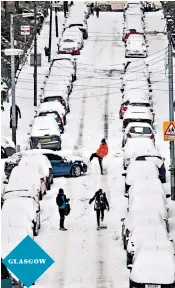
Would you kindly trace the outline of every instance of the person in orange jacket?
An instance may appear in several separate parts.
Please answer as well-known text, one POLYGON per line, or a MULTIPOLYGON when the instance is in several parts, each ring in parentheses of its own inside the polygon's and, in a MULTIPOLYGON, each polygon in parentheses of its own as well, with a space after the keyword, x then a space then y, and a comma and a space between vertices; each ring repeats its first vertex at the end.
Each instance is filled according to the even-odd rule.
POLYGON ((101 175, 103 175, 103 170, 102 161, 104 157, 108 154, 108 146, 105 140, 106 139, 102 139, 101 143, 97 151, 95 152, 97 153, 93 153, 90 158, 90 163, 94 157, 98 158, 99 163, 101 171, 101 175))

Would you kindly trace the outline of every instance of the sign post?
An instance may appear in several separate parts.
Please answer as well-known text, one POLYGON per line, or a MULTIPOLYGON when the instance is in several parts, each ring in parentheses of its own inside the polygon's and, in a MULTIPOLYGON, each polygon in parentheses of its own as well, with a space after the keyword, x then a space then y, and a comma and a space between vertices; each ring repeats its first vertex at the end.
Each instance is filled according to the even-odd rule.
POLYGON ((24 35, 25 39, 25 45, 26 43, 26 36, 29 35, 30 35, 30 26, 21 26, 21 30, 19 31, 21 31, 21 35, 24 35))

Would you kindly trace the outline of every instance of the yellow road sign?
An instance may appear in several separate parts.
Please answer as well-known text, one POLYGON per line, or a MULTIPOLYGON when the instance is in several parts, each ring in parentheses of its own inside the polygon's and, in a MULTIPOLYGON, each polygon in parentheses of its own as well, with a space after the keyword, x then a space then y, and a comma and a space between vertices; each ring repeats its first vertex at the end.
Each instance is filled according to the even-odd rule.
POLYGON ((167 122, 163 122, 164 140, 165 141, 175 141, 175 121, 165 121, 167 122))

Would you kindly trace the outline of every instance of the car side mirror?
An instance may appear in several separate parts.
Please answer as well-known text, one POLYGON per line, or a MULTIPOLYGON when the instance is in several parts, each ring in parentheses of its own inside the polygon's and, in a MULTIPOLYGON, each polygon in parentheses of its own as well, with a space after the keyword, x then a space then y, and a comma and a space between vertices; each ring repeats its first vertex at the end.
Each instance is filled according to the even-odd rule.
POLYGON ((128 266, 127 264, 127 268, 131 271, 132 270, 133 264, 129 264, 128 266))
POLYGON ((4 182, 3 180, 3 184, 8 184, 8 181, 6 179, 4 182))
POLYGON ((127 174, 128 173, 124 172, 123 171, 122 176, 125 176, 125 178, 127 174))
POLYGON ((169 239, 169 241, 173 242, 173 241, 172 237, 167 238, 169 239))
POLYGON ((39 213, 40 212, 39 208, 37 211, 36 209, 36 213, 39 213))
POLYGON ((170 198, 172 196, 170 194, 166 194, 166 198, 170 198))
POLYGON ((123 222, 125 219, 126 218, 121 218, 121 222, 123 222))
POLYGON ((158 132, 154 130, 155 131, 153 131, 155 135, 156 133, 158 132))
POLYGON ((41 98, 40 103, 43 103, 45 101, 42 99, 41 98))
POLYGON ((125 199, 126 198, 129 198, 129 195, 128 194, 124 194, 125 199))

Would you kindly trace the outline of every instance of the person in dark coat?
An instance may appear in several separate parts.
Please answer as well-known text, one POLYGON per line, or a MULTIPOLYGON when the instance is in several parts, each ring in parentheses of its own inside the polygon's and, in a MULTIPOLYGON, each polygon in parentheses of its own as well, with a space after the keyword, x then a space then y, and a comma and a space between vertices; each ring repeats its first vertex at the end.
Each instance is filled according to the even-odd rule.
POLYGON ((91 155, 89 161, 91 162, 94 157, 98 158, 101 171, 101 175, 103 175, 103 168, 102 161, 104 157, 108 154, 108 146, 105 140, 106 139, 102 139, 101 143, 97 151, 91 155))
POLYGON ((99 17, 100 8, 98 6, 95 8, 96 14, 96 16, 99 17))
POLYGON ((58 206, 60 217, 60 229, 61 231, 65 231, 68 230, 64 227, 65 213, 66 206, 70 199, 68 199, 64 193, 64 191, 61 187, 59 190, 59 192, 56 198, 56 203, 58 206))
POLYGON ((91 3, 90 6, 90 11, 93 16, 94 14, 94 3, 91 3))
MULTIPOLYGON (((15 108, 16 120, 16 128, 18 128, 18 115, 21 120, 21 112, 18 106, 16 105, 15 104, 15 108)), ((10 112, 10 128, 12 128, 12 107, 11 105, 10 112)))
POLYGON ((101 189, 99 189, 95 194, 93 197, 93 198, 90 199, 89 204, 90 204, 94 201, 95 201, 94 208, 95 212, 96 210, 97 222, 97 229, 100 229, 100 215, 101 217, 101 221, 105 220, 104 219, 104 211, 106 208, 108 212, 110 208, 109 205, 106 195, 106 193, 101 189))

